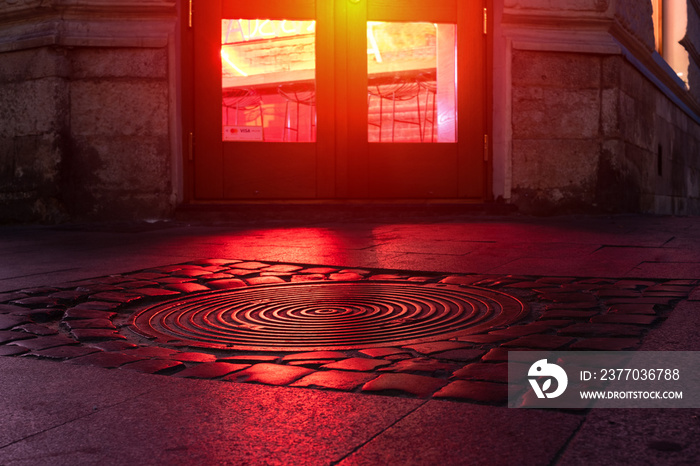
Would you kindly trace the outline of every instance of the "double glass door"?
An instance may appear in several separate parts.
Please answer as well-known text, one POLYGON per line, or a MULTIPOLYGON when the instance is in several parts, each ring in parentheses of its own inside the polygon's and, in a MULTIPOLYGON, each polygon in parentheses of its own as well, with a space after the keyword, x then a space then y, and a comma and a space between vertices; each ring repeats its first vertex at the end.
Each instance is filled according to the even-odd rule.
POLYGON ((237 0, 197 0, 193 11, 195 98, 193 178, 195 200, 215 200, 372 198, 379 199, 447 199, 482 198, 485 184, 484 138, 486 133, 485 50, 483 4, 453 0, 259 0, 248 2, 237 0))

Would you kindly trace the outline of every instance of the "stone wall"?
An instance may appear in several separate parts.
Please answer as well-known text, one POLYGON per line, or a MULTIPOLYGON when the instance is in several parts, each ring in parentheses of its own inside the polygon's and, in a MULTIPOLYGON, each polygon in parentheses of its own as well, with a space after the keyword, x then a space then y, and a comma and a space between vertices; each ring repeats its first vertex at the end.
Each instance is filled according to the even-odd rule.
POLYGON ((88 215, 100 218, 139 218, 168 215, 170 198, 172 191, 169 128, 169 110, 168 61, 167 50, 147 48, 119 48, 106 50, 101 48, 81 48, 71 52, 70 116, 70 143, 64 155, 62 174, 64 178, 64 200, 74 215, 88 215))
POLYGON ((665 214, 700 215, 700 127, 697 120, 693 118, 626 60, 617 58, 610 61, 609 82, 615 94, 617 110, 617 134, 613 133, 607 136, 601 157, 599 179, 599 204, 627 212, 641 212, 665 214))
POLYGON ((65 54, 55 49, 39 48, 2 54, 0 72, 0 219, 7 221, 28 221, 37 219, 56 220, 61 218, 64 210, 60 200, 61 170, 65 147, 70 137, 68 129, 68 106, 70 101, 65 54))
MULTIPOLYGON (((510 134, 509 150, 494 157, 508 157, 501 165, 510 168, 507 197, 524 212, 539 214, 578 212, 639 212, 663 214, 700 214, 700 108, 695 97, 698 92, 697 61, 691 56, 690 91, 655 52, 650 2, 575 0, 552 2, 541 0, 503 0, 506 6, 502 33, 509 62, 504 68, 510 70, 510 93, 504 101, 508 120, 494 121, 509 128, 501 134, 510 134)), ((689 2, 689 28, 684 42, 690 44, 700 40, 692 24, 698 24, 697 10, 689 2)))
POLYGON ((601 112, 602 98, 600 84, 603 64, 601 57, 567 53, 545 53, 534 51, 515 51, 512 60, 512 158, 513 202, 526 212, 551 213, 567 210, 582 210, 593 204, 601 143, 601 126, 611 124, 601 120, 610 116, 601 112))
POLYGON ((169 215, 174 207, 173 163, 176 151, 173 124, 176 119, 176 89, 173 68, 176 9, 173 2, 149 0, 140 3, 99 0, 76 1, 68 0, 39 1, 1 0, 0 5, 0 150, 0 222, 35 221, 55 222, 63 220, 161 218, 169 215))

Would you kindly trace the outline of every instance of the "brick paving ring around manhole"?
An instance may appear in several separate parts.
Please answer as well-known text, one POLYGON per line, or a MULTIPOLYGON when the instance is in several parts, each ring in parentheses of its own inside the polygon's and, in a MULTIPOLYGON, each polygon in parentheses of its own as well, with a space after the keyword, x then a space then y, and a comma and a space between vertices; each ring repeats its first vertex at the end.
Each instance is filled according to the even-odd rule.
POLYGON ((360 281, 342 282, 291 283, 200 293, 152 306, 135 314, 130 323, 131 330, 160 344, 234 350, 279 351, 347 350, 381 346, 394 346, 441 340, 482 332, 490 328, 512 323, 527 315, 527 307, 517 298, 501 292, 478 287, 463 287, 450 285, 360 281))

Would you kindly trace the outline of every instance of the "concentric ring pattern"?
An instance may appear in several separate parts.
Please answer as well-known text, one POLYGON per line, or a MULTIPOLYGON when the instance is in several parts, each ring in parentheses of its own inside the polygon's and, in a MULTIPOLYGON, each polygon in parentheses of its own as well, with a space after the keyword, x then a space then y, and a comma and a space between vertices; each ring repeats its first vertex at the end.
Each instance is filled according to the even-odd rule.
POLYGON ((202 293, 156 305, 139 312, 132 320, 131 327, 138 333, 164 344, 225 349, 266 351, 271 350, 307 351, 326 349, 347 349, 410 344, 481 332, 489 328, 514 322, 525 314, 525 306, 516 298, 500 292, 477 287, 461 287, 442 285, 424 285, 401 282, 339 282, 293 283, 202 293))

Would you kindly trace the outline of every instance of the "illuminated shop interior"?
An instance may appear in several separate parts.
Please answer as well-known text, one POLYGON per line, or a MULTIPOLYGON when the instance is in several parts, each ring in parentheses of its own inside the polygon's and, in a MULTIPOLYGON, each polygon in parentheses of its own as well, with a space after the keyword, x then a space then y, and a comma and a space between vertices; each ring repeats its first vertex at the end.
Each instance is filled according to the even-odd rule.
MULTIPOLYGON (((223 19, 221 40, 222 86, 222 138, 226 141, 316 142, 316 46, 315 21, 296 21, 253 19, 223 19)), ((421 143, 453 143, 457 141, 456 58, 456 25, 424 22, 387 22, 369 21, 367 25, 367 141, 374 143, 400 142, 421 143)))

